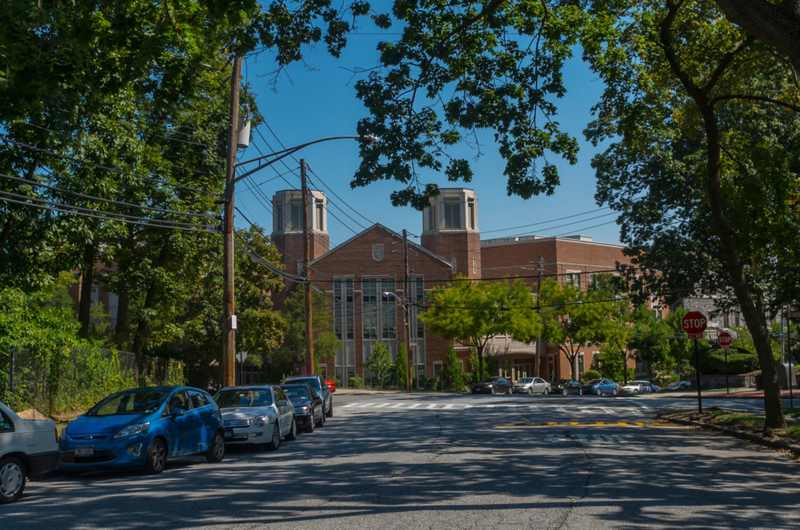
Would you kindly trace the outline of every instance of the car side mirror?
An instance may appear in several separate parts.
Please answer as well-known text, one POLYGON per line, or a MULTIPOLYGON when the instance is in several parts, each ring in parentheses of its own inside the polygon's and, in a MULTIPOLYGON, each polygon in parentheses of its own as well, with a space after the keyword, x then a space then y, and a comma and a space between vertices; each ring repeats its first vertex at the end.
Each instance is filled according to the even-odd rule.
POLYGON ((178 409, 173 409, 170 411, 170 415, 172 418, 179 417, 185 415, 187 411, 184 409, 176 408, 178 409))

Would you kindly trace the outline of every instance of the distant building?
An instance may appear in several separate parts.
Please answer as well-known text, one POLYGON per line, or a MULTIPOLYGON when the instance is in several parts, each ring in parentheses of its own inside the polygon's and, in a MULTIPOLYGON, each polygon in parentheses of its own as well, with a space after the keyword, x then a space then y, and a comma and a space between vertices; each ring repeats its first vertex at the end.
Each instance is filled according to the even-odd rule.
MULTIPOLYGON (((321 366, 326 377, 338 377, 345 387, 351 376, 365 376, 363 364, 376 342, 385 342, 394 356, 403 337, 403 310, 397 299, 414 299, 409 324, 411 350, 417 378, 438 376, 447 353, 448 342, 426 330, 417 317, 417 306, 424 306, 430 289, 447 284, 459 274, 474 279, 523 278, 535 292, 540 281, 555 275, 561 281, 588 288, 593 274, 615 271, 617 261, 627 263, 620 245, 599 243, 586 236, 553 237, 530 236, 481 240, 478 225, 478 199, 473 189, 442 189, 422 213, 423 228, 419 244, 407 241, 409 293, 403 287, 403 236, 379 224, 375 224, 331 250, 325 224, 327 203, 322 191, 309 191, 309 209, 312 247, 311 282, 330 296, 333 307, 333 329, 340 341, 341 349, 334 360, 321 366)), ((518 343, 507 337, 496 337, 489 346, 489 354, 497 358, 499 373, 514 379, 535 375, 551 380, 570 376, 570 366, 555 345, 518 343)), ((287 272, 299 273, 303 257, 302 228, 298 226, 300 191, 291 190, 276 193, 273 199, 274 210, 272 240, 281 252, 287 272)), ((594 348, 587 348, 578 359, 576 368, 580 374, 591 366, 594 348)), ((456 341, 456 350, 463 367, 469 352, 467 346, 456 341)), ((278 308, 286 297, 284 293, 274 297, 278 308)), ((287 290, 298 287, 287 281, 287 290)))

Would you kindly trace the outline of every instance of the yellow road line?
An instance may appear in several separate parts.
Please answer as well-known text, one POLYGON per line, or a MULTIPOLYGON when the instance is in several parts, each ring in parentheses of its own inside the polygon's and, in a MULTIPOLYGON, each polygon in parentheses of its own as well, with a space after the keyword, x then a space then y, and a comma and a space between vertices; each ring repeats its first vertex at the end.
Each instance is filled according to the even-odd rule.
POLYGON ((500 428, 508 428, 531 427, 539 428, 554 427, 639 427, 677 427, 677 424, 665 422, 654 422, 650 423, 636 422, 624 422, 608 423, 604 422, 582 423, 578 422, 560 423, 548 422, 550 423, 534 423, 493 425, 493 427, 500 428))

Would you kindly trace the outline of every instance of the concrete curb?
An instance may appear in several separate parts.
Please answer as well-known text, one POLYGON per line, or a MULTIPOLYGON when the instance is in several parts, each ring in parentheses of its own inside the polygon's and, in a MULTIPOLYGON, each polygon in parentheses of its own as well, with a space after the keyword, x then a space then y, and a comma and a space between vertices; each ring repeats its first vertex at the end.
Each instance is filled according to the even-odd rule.
POLYGON ((717 432, 744 440, 777 450, 784 450, 791 453, 796 456, 800 456, 800 445, 786 443, 778 440, 773 440, 759 435, 706 423, 689 420, 670 418, 665 418, 662 414, 658 414, 656 418, 666 421, 682 425, 699 427, 705 430, 717 432))

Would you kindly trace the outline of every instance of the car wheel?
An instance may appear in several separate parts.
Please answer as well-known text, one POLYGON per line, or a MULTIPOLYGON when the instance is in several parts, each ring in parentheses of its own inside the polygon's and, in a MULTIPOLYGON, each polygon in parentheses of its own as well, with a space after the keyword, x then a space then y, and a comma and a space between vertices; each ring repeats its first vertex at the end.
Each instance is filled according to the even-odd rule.
POLYGON ((21 496, 24 490, 26 483, 26 474, 25 469, 21 461, 15 457, 8 456, 0 460, 0 504, 8 504, 17 501, 21 496))
POLYGON ((273 430, 272 440, 266 444, 268 449, 272 451, 276 451, 280 446, 281 442, 281 438, 280 427, 278 419, 276 419, 273 430))
POLYGON ((333 417, 334 411, 333 403, 331 402, 330 406, 326 415, 328 418, 333 417))
POLYGON ((612 395, 616 396, 618 393, 618 389, 616 388, 615 387, 612 391, 612 395))
POLYGON ((533 393, 532 389, 530 386, 527 390, 527 392, 529 395, 533 393))
POLYGON ((288 441, 292 441, 296 439, 297 435, 297 430, 296 419, 294 415, 292 418, 291 428, 290 426, 290 432, 286 434, 286 440, 288 441))
POLYGON ((317 423, 316 417, 312 409, 312 416, 309 421, 309 423, 305 430, 306 433, 313 433, 318 422, 317 423))
POLYGON ((490 392, 492 395, 496 394, 496 389, 493 387, 492 387, 490 392))
POLYGON ((635 394, 639 393, 638 392, 638 389, 634 389, 632 393, 635 394))
POLYGON ((598 388, 596 392, 597 395, 599 396, 603 395, 603 393, 602 389, 598 388))
POLYGON ((567 389, 565 388, 566 389, 562 389, 562 395, 567 395, 568 393, 567 389))
POLYGON ((225 440, 222 431, 217 431, 214 435, 211 445, 205 454, 206 460, 211 463, 219 463, 224 459, 225 453, 225 440))
POLYGON ((325 423, 325 416, 324 411, 321 410, 320 413, 320 420, 318 421, 316 426, 319 427, 324 427, 325 423))
POLYGON ((581 389, 583 388, 579 389, 578 395, 583 395, 583 390, 581 389))
POLYGON ((166 446, 163 440, 157 437, 150 445, 146 456, 145 467, 146 474, 151 475, 158 475, 164 470, 167 458, 167 453, 166 446))
POLYGON ((545 386, 543 393, 543 395, 548 395, 549 393, 548 387, 547 389, 545 386))
POLYGON ((513 393, 513 391, 512 387, 508 387, 507 391, 507 395, 508 393, 509 395, 513 393))

